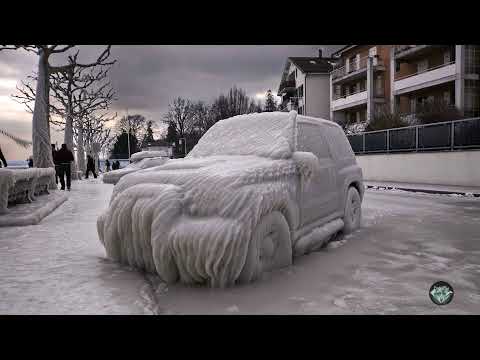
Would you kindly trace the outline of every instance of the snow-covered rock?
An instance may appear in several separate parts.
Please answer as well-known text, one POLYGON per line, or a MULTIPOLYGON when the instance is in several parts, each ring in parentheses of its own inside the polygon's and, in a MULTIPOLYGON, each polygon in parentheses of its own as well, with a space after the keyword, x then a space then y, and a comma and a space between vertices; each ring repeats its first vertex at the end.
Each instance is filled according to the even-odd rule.
POLYGON ((163 165, 137 171, 120 179, 114 189, 108 210, 98 218, 97 227, 100 239, 109 257, 117 261, 157 274, 166 282, 202 283, 221 287, 231 285, 237 280, 244 266, 252 233, 262 217, 276 210, 282 212, 293 225, 298 221, 292 213, 299 178, 307 183, 315 170, 315 158, 305 154, 294 155, 294 133, 296 113, 275 113, 241 115, 220 121, 207 132, 186 158, 170 160, 163 165))

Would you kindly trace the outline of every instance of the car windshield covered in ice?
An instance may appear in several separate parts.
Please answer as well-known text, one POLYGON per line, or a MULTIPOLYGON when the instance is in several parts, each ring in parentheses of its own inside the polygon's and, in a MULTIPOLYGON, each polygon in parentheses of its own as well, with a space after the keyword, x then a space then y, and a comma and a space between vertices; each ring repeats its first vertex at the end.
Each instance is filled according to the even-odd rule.
POLYGON ((280 117, 278 112, 262 113, 261 121, 257 116, 249 115, 241 115, 237 116, 217 122, 200 140, 187 157, 201 157, 221 155, 253 155, 278 159, 291 157, 293 146, 294 132, 293 134, 294 123, 287 113, 283 113, 280 117))
POLYGON ((137 171, 122 177, 114 188, 109 208, 98 219, 98 233, 109 257, 117 261, 157 274, 163 281, 207 284, 211 286, 225 286, 257 279, 263 272, 292 264, 293 257, 319 249, 340 231, 347 233, 357 229, 360 224, 363 189, 362 173, 343 130, 333 122, 298 115, 293 111, 241 115, 220 121, 210 128, 186 158, 169 160, 165 164, 137 171))

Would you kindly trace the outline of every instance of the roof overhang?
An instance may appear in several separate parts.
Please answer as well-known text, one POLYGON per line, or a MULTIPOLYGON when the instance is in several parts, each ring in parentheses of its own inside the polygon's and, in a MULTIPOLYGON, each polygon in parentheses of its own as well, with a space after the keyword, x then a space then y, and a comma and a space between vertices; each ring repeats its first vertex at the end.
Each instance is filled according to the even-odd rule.
POLYGON ((343 53, 356 47, 360 45, 347 45, 332 53, 332 56, 341 56, 343 53))

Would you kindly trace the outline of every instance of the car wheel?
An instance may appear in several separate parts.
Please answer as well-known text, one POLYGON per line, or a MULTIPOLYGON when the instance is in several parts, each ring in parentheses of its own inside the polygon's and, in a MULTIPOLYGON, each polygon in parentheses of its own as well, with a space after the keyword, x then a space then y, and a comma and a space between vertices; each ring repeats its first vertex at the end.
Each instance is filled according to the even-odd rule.
POLYGON ((344 219, 343 217, 344 225, 344 233, 347 234, 352 232, 360 227, 361 215, 361 199, 359 194, 356 188, 350 187, 347 193, 345 208, 344 219))
POLYGON ((246 283, 256 280, 263 272, 291 265, 292 263, 292 250, 289 226, 284 216, 279 211, 275 211, 262 218, 254 230, 252 237, 250 241, 245 264, 239 277, 237 282, 246 283))

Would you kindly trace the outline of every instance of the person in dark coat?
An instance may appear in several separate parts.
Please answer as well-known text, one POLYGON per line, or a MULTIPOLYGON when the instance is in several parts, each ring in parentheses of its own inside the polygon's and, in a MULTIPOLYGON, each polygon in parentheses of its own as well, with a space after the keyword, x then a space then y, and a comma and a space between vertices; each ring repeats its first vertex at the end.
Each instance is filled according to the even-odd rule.
POLYGON ((88 179, 90 171, 93 173, 95 179, 96 177, 97 179, 97 175, 95 171, 95 163, 93 158, 89 153, 87 156, 87 168, 85 178, 87 178, 88 179))
MULTIPOLYGON (((52 150, 52 159, 54 164, 55 170, 55 180, 57 185, 58 185, 59 179, 59 165, 56 159, 56 156, 57 152, 55 144, 51 144, 52 150)), ((32 162, 32 168, 33 166, 33 160, 32 162)))
POLYGON ((105 160, 106 172, 109 172, 110 170, 110 163, 108 159, 105 160))
POLYGON ((68 149, 66 144, 62 144, 61 149, 56 152, 56 161, 58 164, 60 181, 61 185, 61 190, 65 190, 65 174, 66 176, 66 185, 69 192, 71 188, 71 164, 74 160, 73 153, 68 149))
POLYGON ((1 147, 0 148, 0 166, 1 168, 3 163, 3 167, 7 167, 7 162, 2 152, 1 147))
POLYGON ((34 167, 33 166, 33 157, 29 157, 28 162, 29 169, 30 168, 34 167))

